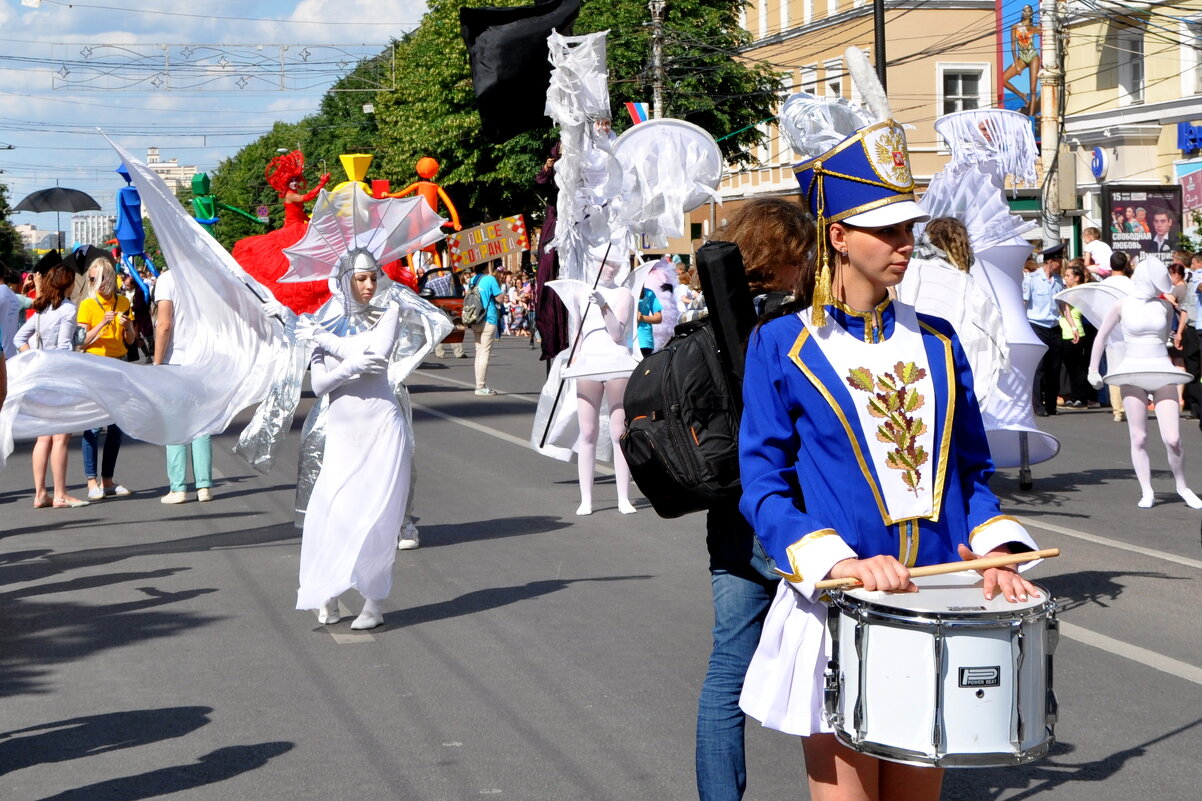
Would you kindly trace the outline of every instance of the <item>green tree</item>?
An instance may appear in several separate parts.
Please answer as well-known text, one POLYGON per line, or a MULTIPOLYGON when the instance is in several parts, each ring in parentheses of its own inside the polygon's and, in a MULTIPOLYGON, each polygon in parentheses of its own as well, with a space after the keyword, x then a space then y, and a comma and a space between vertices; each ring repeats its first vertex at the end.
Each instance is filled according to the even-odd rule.
POLYGON ((0 181, 0 261, 10 269, 27 270, 31 265, 31 259, 18 232, 9 219, 12 212, 8 197, 8 186, 0 181))
MULTIPOLYGON (((533 181, 555 136, 548 118, 537 120, 541 128, 496 146, 482 140, 467 57, 458 22, 458 10, 465 5, 512 5, 509 0, 433 0, 420 26, 397 46, 398 79, 396 91, 380 93, 376 101, 381 169, 388 175, 411 174, 412 166, 421 156, 433 156, 444 166, 438 180, 457 203, 466 224, 539 208, 533 181)), ((736 22, 741 0, 673 0, 667 18, 665 115, 691 120, 718 137, 733 133, 720 143, 728 159, 742 164, 752 160, 747 149, 759 142, 761 134, 753 125, 771 116, 780 77, 766 67, 737 59, 737 51, 748 39, 736 22)), ((578 34, 607 29, 611 100, 617 131, 630 124, 615 112, 628 100, 646 101, 651 99, 649 11, 644 0, 614 0, 608 3, 585 2, 574 30, 578 34)))
MULTIPOLYGON (((307 128, 306 123, 311 117, 296 124, 277 122, 271 131, 248 145, 233 156, 219 163, 210 176, 212 193, 219 201, 245 210, 253 214, 257 206, 266 205, 270 210, 272 228, 283 224, 283 203, 275 191, 266 183, 263 170, 280 149, 290 151, 303 146, 307 128)), ((213 227, 213 234, 224 247, 230 250, 239 239, 262 233, 270 229, 237 214, 219 211, 220 221, 213 227)), ((308 176, 312 180, 312 170, 307 170, 308 176)))

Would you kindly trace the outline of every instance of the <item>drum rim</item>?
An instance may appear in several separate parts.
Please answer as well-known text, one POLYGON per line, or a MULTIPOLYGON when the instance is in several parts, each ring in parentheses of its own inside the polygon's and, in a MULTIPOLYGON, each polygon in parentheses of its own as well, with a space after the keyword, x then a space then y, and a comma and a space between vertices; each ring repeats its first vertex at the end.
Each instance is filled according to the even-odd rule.
POLYGON ((1002 622, 1024 621, 1054 615, 1058 607, 1055 599, 1045 587, 1034 584, 1044 598, 1040 603, 1016 609, 975 611, 919 610, 905 608, 852 596, 836 589, 829 593, 832 606, 840 612, 854 618, 865 618, 880 619, 886 622, 926 624, 932 622, 967 626, 980 625, 996 625, 1002 622))
POLYGON ((990 752, 945 754, 941 756, 933 756, 925 752, 917 752, 868 740, 857 742, 838 727, 832 727, 836 738, 841 744, 854 750, 896 763, 932 767, 983 768, 1007 767, 1024 764, 1045 758, 1055 740, 1055 734, 1049 727, 1043 740, 1030 747, 1019 752, 990 752))

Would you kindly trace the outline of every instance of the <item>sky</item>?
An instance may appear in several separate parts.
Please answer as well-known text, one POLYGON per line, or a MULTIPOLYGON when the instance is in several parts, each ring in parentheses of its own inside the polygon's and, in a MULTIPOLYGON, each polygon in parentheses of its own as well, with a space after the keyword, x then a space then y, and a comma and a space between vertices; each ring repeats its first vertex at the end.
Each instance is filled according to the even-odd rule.
MULTIPOLYGON (((41 0, 39 9, 22 5, 22 0, 0 0, 0 180, 7 184, 12 205, 32 191, 58 184, 83 190, 96 198, 105 213, 115 213, 115 193, 125 182, 113 171, 120 162, 96 128, 101 129, 143 161, 148 147, 158 147, 161 159, 208 171, 271 128, 276 121, 295 122, 317 110, 321 97, 343 68, 416 27, 426 9, 424 0, 78 0, 41 0), (280 57, 295 64, 281 72, 277 65, 280 57)), ((54 215, 17 212, 11 221, 54 230, 54 215)))

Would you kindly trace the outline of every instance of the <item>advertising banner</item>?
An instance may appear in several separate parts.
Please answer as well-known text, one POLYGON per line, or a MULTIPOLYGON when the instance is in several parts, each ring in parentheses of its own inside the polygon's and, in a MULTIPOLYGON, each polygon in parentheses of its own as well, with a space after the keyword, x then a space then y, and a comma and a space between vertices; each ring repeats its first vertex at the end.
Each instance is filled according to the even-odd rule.
POLYGON ((1182 210, 1182 187, 1170 185, 1120 185, 1102 187, 1102 212, 1106 222, 1104 226, 1104 239, 1114 250, 1125 252, 1133 256, 1140 253, 1152 253, 1166 255, 1180 248, 1180 235, 1183 229, 1182 210))
POLYGON ((447 236, 448 251, 452 267, 456 269, 468 267, 513 253, 529 250, 529 240, 523 215, 515 215, 458 232, 447 236))
POLYGON ((996 5, 998 79, 996 83, 999 107, 1015 111, 1033 118, 1039 114, 1039 76, 1041 68, 1041 35, 1039 5, 1018 0, 997 0, 996 5))

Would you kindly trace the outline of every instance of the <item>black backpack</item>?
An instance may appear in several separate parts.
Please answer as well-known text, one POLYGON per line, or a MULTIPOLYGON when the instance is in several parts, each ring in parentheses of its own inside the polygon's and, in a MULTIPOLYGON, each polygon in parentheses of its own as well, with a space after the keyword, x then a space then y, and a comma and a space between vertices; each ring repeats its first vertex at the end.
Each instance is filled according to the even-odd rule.
POLYGON ((737 498, 741 490, 738 461, 738 433, 741 402, 720 358, 713 324, 708 318, 678 325, 672 338, 662 349, 644 358, 632 373, 624 393, 626 428, 619 443, 635 482, 660 517, 671 518, 707 509, 719 501, 737 498))

